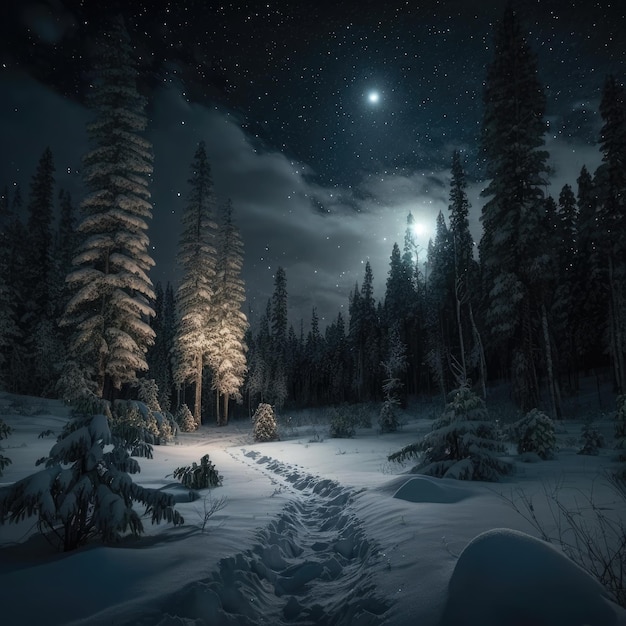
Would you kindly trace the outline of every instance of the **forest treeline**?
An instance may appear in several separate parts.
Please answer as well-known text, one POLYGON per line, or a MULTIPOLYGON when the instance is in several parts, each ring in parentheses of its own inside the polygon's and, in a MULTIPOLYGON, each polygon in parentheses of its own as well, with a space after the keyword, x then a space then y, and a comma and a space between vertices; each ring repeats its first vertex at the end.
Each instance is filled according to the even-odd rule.
POLYGON ((426 256, 417 254, 412 215, 408 215, 404 240, 392 246, 384 291, 382 299, 374 298, 374 277, 368 262, 362 279, 348 296, 348 315, 339 314, 322 329, 315 309, 298 325, 289 324, 287 268, 276 269, 273 294, 252 329, 244 314, 243 249, 230 204, 216 200, 203 142, 193 158, 177 260, 183 276, 179 285, 152 286, 149 275, 151 260, 146 232, 151 213, 148 186, 152 160, 151 147, 145 137, 145 102, 137 90, 132 50, 122 21, 115 21, 101 43, 91 102, 97 117, 88 129, 94 149, 84 158, 87 194, 77 211, 67 191, 56 192, 52 151, 44 150, 25 202, 18 188, 4 190, 0 207, 0 376, 4 389, 19 393, 57 395, 81 384, 103 398, 128 392, 138 376, 155 379, 164 408, 186 402, 197 417, 212 415, 225 424, 231 399, 243 401, 251 413, 261 401, 280 407, 333 405, 345 402, 383 401, 390 379, 401 402, 410 394, 444 394, 468 380, 484 395, 491 381, 510 381, 512 398, 524 412, 540 405, 554 417, 562 416, 562 396, 577 392, 581 375, 599 369, 610 373, 616 394, 626 392, 626 91, 615 76, 607 76, 602 87, 598 144, 602 162, 593 173, 585 167, 553 197, 545 193, 551 174, 545 140, 546 94, 518 15, 509 5, 494 30, 493 57, 485 77, 482 125, 477 153, 487 182, 482 195, 480 241, 474 242, 469 229, 467 183, 462 153, 452 152, 448 212, 439 214, 426 256))

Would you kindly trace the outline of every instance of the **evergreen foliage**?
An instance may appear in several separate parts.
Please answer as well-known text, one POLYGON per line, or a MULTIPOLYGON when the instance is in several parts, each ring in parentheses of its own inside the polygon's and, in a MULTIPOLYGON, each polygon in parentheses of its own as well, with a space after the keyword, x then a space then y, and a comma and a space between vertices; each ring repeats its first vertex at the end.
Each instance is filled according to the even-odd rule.
POLYGON ((556 442, 555 429, 553 420, 544 413, 536 409, 532 409, 521 419, 511 425, 511 431, 517 442, 517 449, 519 454, 533 453, 538 455, 542 460, 552 459, 556 451, 556 442))
MULTIPOLYGON (((0 420, 0 441, 7 438, 11 434, 12 430, 1 418, 0 420)), ((2 448, 0 445, 0 476, 1 478, 4 469, 11 463, 10 459, 2 454, 2 448)))
POLYGON ((504 366, 510 367, 516 399, 524 411, 536 405, 538 398, 538 381, 536 369, 538 339, 532 317, 536 302, 536 279, 542 275, 533 267, 540 251, 542 222, 545 209, 543 189, 546 183, 548 153, 543 149, 545 126, 543 122, 546 99, 537 75, 536 61, 522 32, 518 16, 509 2, 495 30, 493 60, 488 69, 484 95, 484 111, 481 142, 489 184, 482 194, 488 199, 482 210, 483 233, 479 247, 485 298, 485 320, 491 350, 510 359, 504 366))
POLYGON ((78 415, 68 422, 47 457, 38 462, 46 467, 0 491, 0 523, 17 522, 33 515, 37 516, 40 531, 65 551, 73 550, 97 536, 106 543, 118 540, 127 534, 138 535, 143 532, 143 521, 132 505, 136 503, 145 507, 153 523, 167 521, 176 525, 183 523, 183 518, 174 508, 173 497, 160 491, 141 487, 132 481, 130 474, 138 473, 140 468, 136 460, 129 456, 126 444, 110 431, 106 404, 92 401, 92 405, 105 412, 85 413, 78 415))
POLYGON ((193 414, 197 423, 201 423, 203 369, 213 355, 213 343, 215 326, 211 324, 215 313, 213 300, 216 269, 216 200, 204 142, 200 142, 194 156, 189 182, 189 196, 182 215, 182 231, 179 243, 177 261, 183 273, 176 295, 178 314, 178 324, 174 344, 174 378, 177 385, 181 386, 189 382, 193 383, 195 390, 193 414))
POLYGON ((89 192, 81 204, 82 220, 78 228, 79 246, 73 261, 74 269, 66 279, 73 295, 67 304, 62 322, 72 330, 71 354, 96 384, 97 396, 109 398, 124 384, 136 381, 136 373, 147 369, 145 353, 154 340, 154 333, 147 322, 154 312, 150 303, 154 298, 153 287, 147 273, 154 263, 149 253, 148 226, 152 213, 148 180, 152 170, 151 143, 141 135, 146 128, 145 101, 138 91, 133 49, 122 18, 115 18, 101 38, 90 102, 97 115, 87 128, 93 149, 84 156, 84 179, 89 192))
POLYGON ((233 398, 238 402, 242 401, 241 391, 247 369, 246 357, 247 347, 245 339, 248 328, 248 321, 241 308, 245 300, 244 280, 240 277, 243 265, 243 244, 238 230, 233 221, 233 205, 229 201, 224 209, 219 231, 214 304, 215 315, 213 321, 216 327, 214 334, 215 338, 210 361, 213 375, 213 387, 218 395, 223 398, 223 412, 217 416, 218 425, 228 424, 228 413, 229 399, 233 398))
POLYGON ((356 420, 353 412, 348 405, 343 404, 337 407, 332 407, 330 410, 329 435, 333 438, 351 438, 355 435, 356 429, 356 420))
POLYGON ((383 392, 385 397, 378 420, 381 432, 395 432, 399 426, 396 409, 400 404, 400 396, 403 385, 401 377, 407 365, 405 353, 405 347, 400 338, 399 332, 394 329, 390 336, 388 357, 382 364, 386 377, 383 383, 383 392))
POLYGON ((400 462, 418 457, 419 462, 413 471, 433 476, 469 480, 479 480, 496 481, 502 476, 512 472, 514 466, 499 458, 496 453, 503 450, 497 439, 496 425, 489 417, 483 400, 479 397, 465 384, 450 393, 443 414, 433 424, 431 431, 420 441, 409 445, 389 456, 387 460, 400 462))
POLYGON ((605 443, 602 435, 590 422, 586 422, 581 429, 581 435, 580 439, 582 446, 578 453, 582 455, 589 455, 598 456, 600 448, 604 447, 605 443))
POLYGON ((217 471, 208 454, 200 458, 200 464, 193 462, 191 466, 187 466, 176 468, 173 473, 174 478, 180 481, 186 487, 190 489, 204 489, 221 485, 223 478, 217 471))
POLYGON ((266 403, 260 403, 252 417, 253 425, 253 437, 256 442, 264 442, 278 440, 278 424, 272 406, 266 403))
POLYGON ((176 413, 175 418, 177 423, 179 427, 182 432, 192 432, 198 429, 198 425, 193 416, 187 405, 182 403, 176 413))
POLYGON ((173 381, 171 361, 171 356, 173 349, 175 330, 175 320, 176 316, 174 294, 172 285, 168 282, 164 291, 160 282, 155 287, 155 316, 152 322, 152 328, 155 334, 155 342, 149 349, 146 356, 150 374, 154 379, 158 388, 158 403, 166 411, 170 410, 173 381))

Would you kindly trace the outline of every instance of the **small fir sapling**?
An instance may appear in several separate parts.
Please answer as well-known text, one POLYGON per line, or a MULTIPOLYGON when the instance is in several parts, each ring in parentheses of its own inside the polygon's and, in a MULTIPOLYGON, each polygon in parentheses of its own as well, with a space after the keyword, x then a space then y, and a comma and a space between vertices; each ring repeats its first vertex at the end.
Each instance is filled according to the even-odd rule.
POLYGON ((252 417, 253 425, 253 432, 254 440, 258 442, 265 442, 278 440, 279 438, 277 430, 278 426, 272 406, 266 403, 260 403, 252 417))
POLYGON ((114 402, 109 416, 111 432, 118 441, 123 442, 130 455, 138 457, 152 458, 152 447, 158 436, 158 426, 153 416, 146 416, 141 414, 138 403, 130 401, 119 400, 114 402))
POLYGON ((191 466, 187 466, 176 468, 173 473, 174 478, 180 481, 185 487, 191 489, 204 489, 206 488, 220 486, 223 478, 217 471, 208 454, 200 458, 200 465, 193 462, 191 466))
POLYGON ((383 390, 385 397, 378 420, 381 432, 395 432, 399 426, 396 410, 400 403, 400 393, 403 386, 400 377, 402 373, 406 370, 407 364, 404 346, 400 340, 397 331, 393 330, 391 337, 388 359, 382 362, 382 366, 386 374, 386 378, 383 383, 383 390))
POLYGON ((45 464, 45 468, 15 483, 0 493, 0 523, 17 522, 33 515, 37 515, 40 532, 64 550, 72 550, 88 542, 91 538, 98 537, 105 542, 116 541, 126 534, 138 535, 143 532, 142 520, 134 508, 134 503, 141 504, 151 516, 152 523, 167 521, 177 525, 183 523, 183 518, 174 508, 174 497, 158 490, 144 488, 133 482, 130 475, 140 471, 137 461, 129 456, 126 442, 113 435, 109 427, 109 408, 106 402, 93 398, 93 412, 85 412, 77 415, 67 423, 48 456, 38 461, 38 465, 45 464))
POLYGON ((581 429, 581 435, 580 439, 582 446, 578 453, 582 455, 590 455, 597 456, 599 453, 599 449, 605 446, 604 438, 600 432, 595 428, 594 428, 590 422, 586 422, 581 429))
POLYGON ((331 418, 329 425, 329 435, 333 438, 351 438, 355 435, 356 417, 347 405, 342 405, 338 407, 333 407, 330 411, 331 418))
POLYGON ((499 458, 496 453, 503 451, 501 443, 497 441, 496 425, 489 417, 483 399, 472 392, 467 384, 462 384, 459 388, 450 392, 446 406, 441 416, 433 423, 432 430, 419 441, 389 455, 388 460, 402 462, 409 459, 419 459, 418 465, 414 468, 414 472, 440 477, 468 480, 479 480, 496 481, 513 470, 512 464, 499 458))
POLYGON ((139 406, 141 412, 150 423, 153 419, 157 429, 155 443, 164 444, 172 441, 176 433, 176 424, 173 417, 167 412, 162 410, 158 399, 159 393, 159 389, 154 379, 141 378, 137 383, 139 400, 146 408, 139 406))
POLYGON ((182 432, 192 432, 198 429, 198 425, 193 416, 190 410, 187 405, 182 403, 176 413, 175 419, 179 427, 182 432))
MULTIPOLYGON (((0 440, 5 439, 10 435, 12 431, 10 427, 4 421, 0 419, 0 440)), ((9 458, 1 454, 2 448, 0 446, 0 477, 2 476, 4 468, 5 468, 12 462, 9 458)))
POLYGON ((511 431, 517 443, 517 447, 518 453, 522 455, 535 454, 540 458, 544 460, 553 459, 556 451, 556 440, 554 422, 544 413, 535 408, 530 411, 521 419, 511 425, 511 431))

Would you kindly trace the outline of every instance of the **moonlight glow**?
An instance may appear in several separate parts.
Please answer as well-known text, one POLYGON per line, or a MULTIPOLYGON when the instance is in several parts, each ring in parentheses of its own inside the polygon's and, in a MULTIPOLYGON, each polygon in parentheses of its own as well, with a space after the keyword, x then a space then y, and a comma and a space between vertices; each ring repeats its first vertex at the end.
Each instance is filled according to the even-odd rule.
POLYGON ((373 104, 379 103, 380 99, 380 95, 378 91, 371 91, 368 95, 368 101, 373 104))
POLYGON ((413 229, 414 234, 419 237, 425 234, 426 234, 427 230, 426 226, 422 223, 418 222, 415 222, 412 227, 413 229))

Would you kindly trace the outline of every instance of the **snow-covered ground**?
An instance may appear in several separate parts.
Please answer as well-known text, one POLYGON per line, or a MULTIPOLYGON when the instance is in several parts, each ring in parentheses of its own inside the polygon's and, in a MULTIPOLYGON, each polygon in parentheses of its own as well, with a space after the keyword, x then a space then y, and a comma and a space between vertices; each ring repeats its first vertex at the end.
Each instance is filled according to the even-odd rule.
MULTIPOLYGON (((535 538, 538 532, 501 496, 520 502, 521 492, 533 498, 534 510, 549 531, 555 528, 545 493, 557 488, 559 500, 589 516, 588 495, 609 516, 626 518, 624 503, 606 483, 602 472, 614 466, 614 451, 605 447, 597 457, 576 455, 581 422, 566 422, 558 434, 559 451, 556 460, 533 463, 516 462, 516 473, 499 483, 469 483, 421 477, 386 461, 388 454, 411 442, 430 428, 432 414, 415 409, 404 414, 405 424, 399 433, 380 435, 376 428, 358 430, 354 439, 329 439, 322 414, 310 413, 306 420, 296 414, 278 442, 253 443, 249 422, 237 421, 225 428, 205 426, 196 433, 180 435, 176 444, 155 447, 153 460, 140 459, 141 471, 134 479, 144 486, 171 489, 186 523, 180 527, 146 525, 146 535, 114 546, 91 545, 70 554, 56 554, 36 532, 35 519, 0 527, 0 623, 4 626, 79 624, 83 625, 374 624, 436 626, 626 626, 626 611, 611 602, 600 585, 554 547, 535 538), (207 452, 224 478, 222 487, 193 494, 169 477, 176 467, 196 462, 207 452), (205 522, 205 508, 223 497, 226 504, 205 522)), ((12 462, 0 480, 2 486, 34 472, 36 459, 48 454, 55 437, 37 438, 47 429, 59 432, 69 413, 59 402, 0 395, 0 417, 14 429, 11 437, 1 442, 12 462)), ((612 442, 610 420, 595 422, 612 442)))

